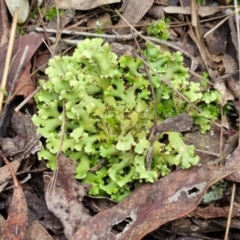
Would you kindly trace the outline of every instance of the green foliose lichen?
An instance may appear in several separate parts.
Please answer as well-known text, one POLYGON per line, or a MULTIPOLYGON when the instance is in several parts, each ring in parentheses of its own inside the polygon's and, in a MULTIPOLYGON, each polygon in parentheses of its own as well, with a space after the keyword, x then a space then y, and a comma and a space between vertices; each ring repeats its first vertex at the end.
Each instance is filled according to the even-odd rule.
MULTIPOLYGON (((150 130, 154 123, 154 105, 152 99, 148 80, 146 74, 139 70, 143 68, 142 61, 131 56, 122 56, 119 60, 108 44, 99 39, 86 40, 79 43, 72 56, 56 56, 49 61, 49 66, 46 72, 49 78, 48 82, 41 81, 42 88, 35 96, 38 111, 37 115, 33 115, 33 122, 37 125, 37 130, 45 139, 46 143, 43 149, 38 153, 39 159, 48 159, 48 167, 55 170, 56 164, 56 155, 61 145, 61 132, 62 120, 65 119, 65 133, 61 150, 67 156, 78 162, 78 166, 76 170, 76 178, 93 185, 89 192, 93 195, 107 195, 118 202, 130 194, 137 184, 145 182, 153 182, 170 172, 172 166, 178 165, 185 169, 198 163, 198 158, 194 153, 194 147, 184 144, 180 133, 168 132, 159 135, 159 139, 152 143, 148 140, 150 130), (146 155, 150 147, 153 147, 153 157, 150 171, 146 167, 146 155), (104 165, 94 171, 89 171, 100 164, 104 159, 104 165), (168 145, 162 140, 167 138, 168 145)), ((183 65, 183 58, 180 53, 169 54, 169 52, 161 53, 160 48, 151 44, 147 44, 146 49, 143 53, 149 65, 163 77, 169 79, 171 85, 187 97, 192 102, 202 107, 203 112, 199 113, 187 102, 180 97, 150 70, 150 73, 156 93, 158 122, 182 112, 188 112, 201 127, 203 132, 210 128, 209 123, 216 119, 218 114, 217 110, 211 115, 210 107, 214 108, 220 98, 217 92, 209 91, 204 94, 200 91, 200 85, 188 81, 188 71, 183 65)))

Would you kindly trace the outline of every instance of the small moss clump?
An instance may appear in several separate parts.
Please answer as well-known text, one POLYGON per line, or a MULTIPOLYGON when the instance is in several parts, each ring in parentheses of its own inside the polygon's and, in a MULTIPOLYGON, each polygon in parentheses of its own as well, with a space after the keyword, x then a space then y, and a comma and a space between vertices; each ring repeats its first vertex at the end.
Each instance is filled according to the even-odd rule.
POLYGON ((153 36, 162 40, 166 40, 169 39, 170 35, 169 30, 169 24, 170 20, 167 18, 162 18, 162 19, 155 21, 153 21, 151 25, 147 28, 147 33, 149 36, 153 36))

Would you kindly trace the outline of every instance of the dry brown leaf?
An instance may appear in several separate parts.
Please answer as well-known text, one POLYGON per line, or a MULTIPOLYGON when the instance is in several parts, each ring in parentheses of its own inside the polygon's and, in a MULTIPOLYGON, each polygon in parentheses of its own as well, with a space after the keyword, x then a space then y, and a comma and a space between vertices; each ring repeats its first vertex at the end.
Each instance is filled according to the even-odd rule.
POLYGON ((14 188, 13 194, 12 201, 9 208, 7 221, 6 221, 1 239, 5 240, 25 240, 25 235, 27 227, 28 219, 28 212, 26 200, 21 186, 19 183, 18 186, 14 188))
MULTIPOLYGON (((222 11, 223 9, 220 7, 213 7, 205 6, 201 6, 199 7, 198 8, 198 15, 202 17, 212 16, 214 14, 222 11)), ((191 13, 190 7, 183 7, 173 6, 169 6, 164 8, 165 13, 170 14, 179 14, 190 15, 191 13)))
MULTIPOLYGON (((143 17, 146 13, 151 7, 154 1, 155 0, 130 0, 132 1, 128 1, 128 3, 122 15, 128 22, 129 23, 133 25, 138 23, 143 17), (136 13, 138 14, 133 14, 136 13)), ((124 28, 126 29, 121 29, 117 31, 117 32, 121 34, 125 34, 129 32, 129 29, 124 28)), ((120 19, 117 25, 119 26, 124 25, 126 25, 126 22, 122 19, 120 19)))
POLYGON ((45 173, 44 177, 45 193, 46 202, 49 210, 54 213, 55 217, 56 215, 62 223, 64 227, 64 232, 68 240, 72 236, 80 225, 86 222, 90 217, 90 216, 86 208, 82 204, 82 199, 87 193, 89 185, 83 184, 78 183, 74 177, 74 173, 77 165, 77 163, 61 154, 60 154, 58 158, 58 173, 56 179, 55 185, 50 191, 49 188, 51 183, 50 180, 54 175, 51 173, 45 173))
MULTIPOLYGON (((11 90, 11 85, 14 78, 20 62, 24 51, 26 46, 30 47, 29 48, 29 51, 28 51, 21 70, 23 70, 28 64, 30 60, 35 53, 38 48, 42 43, 42 38, 46 39, 46 37, 45 33, 36 33, 38 34, 34 34, 17 37, 14 42, 14 46, 12 55, 13 61, 8 77, 7 87, 7 91, 11 90)), ((8 45, 9 44, 5 44, 4 46, 0 48, 0 81, 2 78, 3 71, 8 45)))
POLYGON ((208 187, 240 168, 238 161, 238 157, 240 153, 240 148, 239 146, 230 157, 231 161, 235 163, 235 166, 225 166, 203 165, 199 167, 193 167, 189 169, 175 171, 167 176, 152 184, 145 184, 134 192, 125 200, 114 207, 105 211, 101 212, 89 220, 83 225, 78 230, 72 237, 71 240, 83 239, 97 239, 101 240, 106 239, 116 239, 120 240, 131 239, 135 240, 140 239, 150 232, 156 229, 163 224, 175 219, 186 215, 195 209, 205 193, 208 187), (129 224, 124 229, 122 233, 115 235, 111 232, 113 226, 125 220, 126 219, 130 220, 129 224))
POLYGON ((48 62, 51 57, 51 54, 48 52, 41 54, 37 56, 36 63, 36 65, 35 65, 37 69, 43 72, 45 72, 45 71, 48 66, 48 62))
POLYGON ((234 100, 234 96, 233 95, 230 91, 226 86, 224 82, 217 82, 214 84, 214 88, 218 90, 220 92, 221 96, 220 104, 223 106, 227 103, 228 100, 234 100))
MULTIPOLYGON (((31 63, 29 63, 24 70, 20 76, 18 80, 15 88, 14 95, 16 94, 16 96, 23 96, 25 98, 29 95, 35 90, 35 86, 31 78, 31 72, 30 74, 31 67, 31 63)), ((31 103, 33 103, 33 101, 31 98, 31 103)))
POLYGON ((25 240, 53 240, 53 239, 47 231, 38 221, 33 221, 35 222, 31 223, 27 230, 26 235, 26 236, 25 240))
MULTIPOLYGON (((217 207, 210 205, 209 206, 202 208, 198 208, 194 210, 190 215, 189 213, 189 217, 201 218, 205 219, 220 218, 228 218, 229 212, 229 206, 223 207, 217 207)), ((234 206, 232 212, 232 217, 239 217, 240 215, 240 207, 238 204, 234 204, 234 206)))
MULTIPOLYGON (((205 39, 210 53, 214 55, 217 55, 225 53, 227 40, 227 34, 228 34, 226 30, 229 27, 225 24, 222 24, 221 26, 216 29, 212 32, 207 35, 205 39)), ((216 21, 209 26, 209 30, 211 30, 211 27, 215 27, 218 22, 216 21)))
POLYGON ((110 4, 118 2, 121 2, 121 0, 87 0, 89 1, 83 0, 62 0, 54 1, 52 0, 52 1, 55 6, 56 3, 57 8, 62 9, 70 9, 72 8, 78 10, 87 10, 101 6, 106 4, 110 4))

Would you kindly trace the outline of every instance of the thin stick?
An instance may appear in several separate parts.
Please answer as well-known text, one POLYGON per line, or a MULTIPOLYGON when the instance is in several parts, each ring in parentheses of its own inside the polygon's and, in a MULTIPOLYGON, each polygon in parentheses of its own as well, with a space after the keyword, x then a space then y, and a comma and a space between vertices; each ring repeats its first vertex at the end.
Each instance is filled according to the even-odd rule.
POLYGON ((14 186, 16 189, 19 185, 19 183, 12 167, 8 160, 2 152, 1 150, 0 152, 0 156, 3 160, 4 162, 7 166, 12 176, 13 182, 14 182, 14 186))
MULTIPOLYGON (((94 37, 106 38, 113 39, 113 41, 122 41, 131 40, 132 38, 132 34, 122 35, 115 35, 103 34, 91 33, 79 31, 66 30, 62 30, 61 32, 62 34, 71 35, 81 36, 94 37)), ((35 27, 36 31, 41 32, 45 31, 44 30, 48 33, 55 33, 58 31, 54 29, 44 29, 39 27, 35 27)))
POLYGON ((59 156, 59 155, 62 151, 62 148, 64 140, 66 129, 66 114, 65 103, 66 102, 62 101, 62 109, 63 107, 62 114, 62 123, 61 127, 60 140, 60 144, 59 149, 56 156, 57 156, 57 160, 59 156))
POLYGON ((206 33, 204 34, 203 38, 205 38, 211 33, 217 29, 219 27, 225 22, 229 19, 229 17, 233 15, 235 13, 232 13, 230 14, 222 20, 215 26, 206 33))
MULTIPOLYGON (((149 70, 146 64, 144 62, 144 66, 147 76, 150 86, 150 90, 151 90, 152 97, 154 104, 154 125, 152 129, 151 133, 149 137, 150 142, 155 132, 155 128, 157 124, 157 106, 155 90, 153 84, 151 76, 149 72, 149 70)), ((132 29, 131 32, 133 35, 134 40, 137 46, 140 56, 144 59, 145 59, 142 53, 141 49, 137 40, 134 34, 133 33, 132 29)))
MULTIPOLYGON (((228 240, 229 231, 231 222, 232 214, 233 210, 234 200, 236 189, 236 183, 233 183, 232 190, 230 206, 228 218, 227 223, 226 230, 224 238, 224 240, 228 240)), ((238 5, 237 0, 234 0, 235 11, 236 25, 237 29, 238 49, 238 54, 239 70, 240 68, 240 42, 239 33, 240 33, 239 29, 238 12, 238 5)), ((240 79, 240 71, 239 73, 239 81, 240 79)), ((239 107, 240 105, 240 97, 239 99, 239 107)), ((240 122, 240 117, 239 119, 239 124, 240 122)), ((240 136, 240 134, 238 135, 240 136)), ((240 141, 240 137, 239 138, 240 141)))
POLYGON ((229 211, 227 222, 226 230, 225 233, 224 240, 228 240, 229 231, 232 217, 233 208, 234 204, 234 200, 236 189, 236 183, 233 183, 232 190, 231 199, 229 211))
MULTIPOLYGON (((240 30, 238 17, 238 5, 237 0, 234 0, 235 11, 236 25, 237 31, 238 49, 238 69, 240 70, 240 36, 239 38, 240 30)), ((239 82, 240 80, 240 71, 239 72, 239 82)), ((240 133, 239 135, 239 144, 240 142, 240 133)), ((239 107, 240 105, 240 97, 239 99, 239 107)), ((240 123, 240 117, 239 119, 239 125, 240 123)))
POLYGON ((18 112, 32 97, 43 87, 39 86, 38 86, 35 91, 31 93, 31 94, 27 96, 27 98, 23 99, 25 100, 21 102, 14 110, 14 111, 18 112))
POLYGON ((187 102, 195 109, 200 113, 201 113, 201 109, 199 108, 194 104, 186 97, 179 91, 173 87, 169 80, 161 76, 160 75, 157 71, 150 66, 149 65, 144 59, 139 56, 137 57, 142 60, 142 61, 156 76, 168 86, 175 92, 184 100, 187 102))
MULTIPOLYGON (((1 85, 1 88, 3 91, 6 87, 7 80, 9 71, 9 69, 11 58, 13 48, 15 33, 17 24, 19 9, 19 7, 16 7, 15 9, 13 21, 11 29, 10 38, 7 52, 5 64, 1 85)), ((1 90, 0 93, 0 112, 1 114, 3 102, 4 96, 3 92, 1 90)))

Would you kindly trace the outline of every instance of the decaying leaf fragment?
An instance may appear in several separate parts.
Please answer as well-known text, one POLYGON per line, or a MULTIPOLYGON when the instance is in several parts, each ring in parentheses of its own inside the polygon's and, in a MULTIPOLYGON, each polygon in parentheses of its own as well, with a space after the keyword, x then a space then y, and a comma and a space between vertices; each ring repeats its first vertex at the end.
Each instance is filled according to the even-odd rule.
POLYGON ((11 240, 13 239, 24 240, 27 227, 28 217, 28 209, 25 197, 23 191, 23 190, 17 179, 11 166, 6 158, 0 150, 0 156, 1 156, 8 167, 12 175, 14 184, 12 200, 9 207, 8 213, 8 217, 4 226, 4 229, 1 236, 1 239, 7 239, 11 240))
POLYGON ((79 228, 77 232, 72 236, 71 240, 81 239, 84 235, 84 239, 119 239, 123 240, 128 239, 140 239, 150 232, 156 229, 161 225, 167 222, 175 219, 184 216, 196 208, 209 186, 240 168, 240 166, 237 162, 240 151, 240 147, 238 147, 228 160, 236 162, 235 166, 223 166, 205 165, 185 170, 180 170, 173 172, 167 176, 152 184, 145 184, 134 192, 126 199, 114 207, 98 214, 89 220, 79 228), (122 233, 115 235, 111 232, 113 226, 125 220, 126 219, 131 219, 130 223, 126 226, 122 233))
POLYGON ((82 204, 83 197, 87 194, 88 188, 87 184, 81 184, 76 181, 74 177, 74 173, 76 168, 77 163, 68 158, 61 154, 58 158, 58 162, 59 166, 55 181, 55 185, 51 186, 51 178, 55 178, 52 173, 45 173, 44 177, 45 189, 45 196, 48 208, 52 212, 57 216, 62 223, 64 227, 64 232, 68 240, 72 236, 77 229, 80 224, 82 224, 90 218, 89 214, 82 204))

